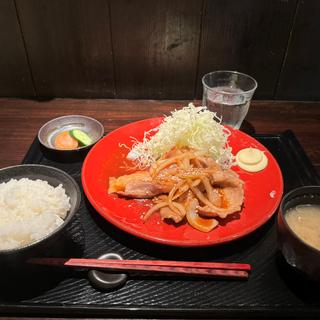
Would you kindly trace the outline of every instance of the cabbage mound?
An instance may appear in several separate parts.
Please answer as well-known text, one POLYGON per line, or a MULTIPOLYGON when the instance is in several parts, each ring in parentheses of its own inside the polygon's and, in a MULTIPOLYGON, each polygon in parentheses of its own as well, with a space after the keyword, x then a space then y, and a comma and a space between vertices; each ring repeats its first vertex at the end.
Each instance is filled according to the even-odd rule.
POLYGON ((230 168, 234 161, 231 148, 228 144, 228 138, 231 132, 220 124, 221 119, 216 116, 216 113, 210 111, 204 106, 195 107, 193 103, 189 103, 187 107, 171 112, 171 116, 166 116, 158 128, 146 132, 142 142, 135 140, 127 158, 134 160, 139 168, 144 168, 148 167, 166 153, 175 147, 179 148, 188 147, 196 150, 201 155, 208 156, 212 158, 225 169, 230 168))

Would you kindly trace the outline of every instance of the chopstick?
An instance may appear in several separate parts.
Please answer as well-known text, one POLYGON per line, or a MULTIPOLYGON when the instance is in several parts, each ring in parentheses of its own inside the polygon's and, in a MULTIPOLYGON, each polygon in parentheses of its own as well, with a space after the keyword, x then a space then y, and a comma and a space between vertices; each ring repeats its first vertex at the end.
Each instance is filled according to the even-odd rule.
POLYGON ((230 263, 212 262, 199 262, 177 261, 142 260, 110 260, 88 259, 83 259, 73 258, 69 259, 59 258, 32 258, 28 260, 29 263, 53 266, 78 267, 90 269, 97 269, 113 271, 138 272, 150 272, 170 274, 210 276, 229 278, 248 278, 251 267, 249 264, 230 263))

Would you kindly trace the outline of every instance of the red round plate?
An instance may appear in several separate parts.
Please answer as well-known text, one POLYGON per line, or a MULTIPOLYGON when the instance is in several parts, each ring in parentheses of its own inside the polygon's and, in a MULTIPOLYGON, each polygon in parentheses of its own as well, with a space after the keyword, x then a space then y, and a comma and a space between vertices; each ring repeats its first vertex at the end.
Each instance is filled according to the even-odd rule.
POLYGON ((107 220, 119 228, 135 236, 151 241, 163 244, 186 247, 206 246, 224 243, 237 239, 252 232, 267 221, 277 209, 283 193, 283 181, 280 169, 276 161, 267 149, 253 138, 240 131, 231 129, 232 134, 229 138, 229 143, 235 155, 241 148, 254 147, 264 151, 269 161, 266 169, 257 173, 249 173, 235 166, 231 169, 236 171, 244 182, 245 199, 242 211, 227 218, 224 223, 208 233, 201 232, 186 224, 177 226, 161 221, 157 214, 153 215, 145 224, 140 217, 148 210, 151 201, 141 201, 119 198, 115 195, 107 193, 109 177, 117 177, 129 172, 123 167, 128 150, 120 144, 132 145, 132 137, 141 141, 145 132, 158 126, 163 118, 154 118, 132 123, 115 130, 101 140, 91 149, 84 162, 82 170, 82 182, 85 193, 90 202, 99 213, 107 220))

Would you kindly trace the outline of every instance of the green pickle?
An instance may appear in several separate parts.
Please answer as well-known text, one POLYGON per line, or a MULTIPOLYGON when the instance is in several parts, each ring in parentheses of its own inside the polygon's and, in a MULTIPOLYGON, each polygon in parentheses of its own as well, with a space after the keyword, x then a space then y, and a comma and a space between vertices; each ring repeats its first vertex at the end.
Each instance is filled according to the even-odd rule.
POLYGON ((69 132, 71 136, 81 143, 82 145, 87 146, 91 144, 92 144, 93 141, 92 140, 86 133, 81 130, 77 129, 74 129, 69 132))

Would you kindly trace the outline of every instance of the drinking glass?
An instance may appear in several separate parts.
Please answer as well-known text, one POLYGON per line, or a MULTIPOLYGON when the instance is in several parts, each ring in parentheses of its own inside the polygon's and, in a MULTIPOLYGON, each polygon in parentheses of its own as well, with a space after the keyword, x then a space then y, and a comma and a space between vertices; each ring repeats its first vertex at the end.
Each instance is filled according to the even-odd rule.
POLYGON ((234 71, 215 71, 204 75, 202 79, 203 87, 203 94, 202 105, 207 107, 210 111, 216 112, 216 114, 221 120, 221 124, 228 125, 236 129, 239 129, 248 111, 251 99, 257 87, 257 83, 255 79, 248 75, 234 71))

